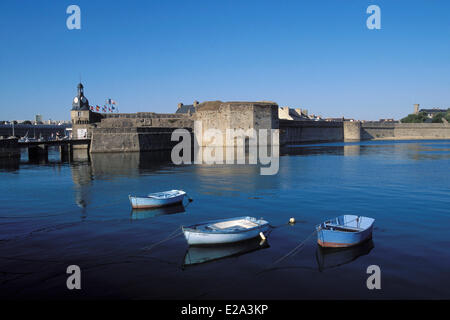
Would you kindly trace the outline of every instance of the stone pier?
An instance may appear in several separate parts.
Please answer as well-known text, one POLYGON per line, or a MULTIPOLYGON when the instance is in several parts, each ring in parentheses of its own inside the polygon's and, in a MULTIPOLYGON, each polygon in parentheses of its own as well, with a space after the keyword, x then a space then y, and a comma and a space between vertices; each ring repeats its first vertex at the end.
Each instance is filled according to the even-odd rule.
POLYGON ((59 145, 60 159, 63 162, 67 162, 67 161, 71 162, 73 159, 73 150, 74 148, 69 144, 59 145))
POLYGON ((5 139, 0 139, 0 158, 20 158, 20 149, 18 143, 18 139, 16 138, 9 138, 5 139))
POLYGON ((28 147, 28 155, 29 161, 35 162, 36 161, 43 162, 47 162, 48 160, 48 146, 44 144, 40 145, 36 145, 28 147))

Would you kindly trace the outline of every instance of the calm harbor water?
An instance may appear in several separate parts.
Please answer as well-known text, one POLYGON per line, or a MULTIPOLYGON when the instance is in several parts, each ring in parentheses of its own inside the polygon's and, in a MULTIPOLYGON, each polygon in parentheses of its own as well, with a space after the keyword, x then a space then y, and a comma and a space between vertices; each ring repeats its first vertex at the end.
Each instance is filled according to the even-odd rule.
POLYGON ((40 298, 215 299, 408 299, 413 298, 450 299, 450 140, 441 141, 380 141, 292 146, 282 151, 279 174, 272 176, 261 176, 258 166, 242 165, 207 165, 173 166, 165 155, 129 154, 94 155, 89 159, 62 163, 56 150, 50 151, 48 163, 29 163, 25 152, 20 163, 0 163, 0 298, 40 298), (291 216, 296 218, 297 224, 274 229, 263 245, 257 240, 237 245, 212 248, 188 248, 182 236, 154 245, 173 234, 178 227, 208 220, 243 215, 263 217, 275 225, 285 224, 291 216), (351 250, 319 250, 315 237, 309 238, 302 250, 278 263, 273 264, 311 234, 316 224, 342 214, 367 215, 376 219, 373 240, 351 250), (128 194, 143 194, 170 189, 184 189, 194 201, 183 207, 133 212, 127 199, 128 194), (66 267, 72 264, 80 266, 82 273, 82 289, 70 291, 66 289, 66 267), (367 290, 367 266, 376 264, 381 268, 381 290, 367 290))

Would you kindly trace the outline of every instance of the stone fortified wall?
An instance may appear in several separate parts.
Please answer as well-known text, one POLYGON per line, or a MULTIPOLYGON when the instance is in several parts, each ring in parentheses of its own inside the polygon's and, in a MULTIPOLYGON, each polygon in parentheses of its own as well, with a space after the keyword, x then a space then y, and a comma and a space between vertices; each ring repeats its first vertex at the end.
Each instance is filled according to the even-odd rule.
MULTIPOLYGON (((102 152, 131 152, 165 150, 170 150, 177 142, 171 142, 171 135, 174 129, 183 128, 193 132, 195 120, 202 126, 201 136, 209 129, 218 129, 222 135, 223 145, 227 147, 226 134, 226 129, 242 129, 246 131, 250 129, 278 129, 279 125, 278 116, 278 105, 272 102, 232 102, 211 101, 196 105, 196 111, 194 115, 188 114, 158 114, 154 113, 116 114, 105 115, 100 122, 88 125, 88 135, 91 139, 91 153, 102 152)), ((206 139, 198 139, 199 145, 204 146, 211 145, 212 140, 206 139)))
MULTIPOLYGON (((227 147, 226 134, 226 129, 241 129, 245 131, 252 129, 258 130, 261 129, 279 129, 278 110, 278 104, 271 102, 232 102, 210 101, 199 104, 196 108, 194 119, 202 124, 202 137, 208 129, 219 129, 223 138, 222 144, 227 147)), ((205 146, 210 144, 213 140, 205 139, 198 139, 197 141, 200 146, 205 146)))
POLYGON ((340 122, 316 121, 302 121, 280 120, 280 141, 281 145, 311 142, 355 141, 380 139, 391 140, 413 140, 436 139, 450 139, 450 125, 442 123, 389 123, 371 122, 349 121, 340 122))
POLYGON ((106 117, 102 119, 100 123, 96 124, 91 127, 91 153, 104 152, 136 152, 147 151, 170 150, 177 143, 171 141, 171 135, 174 129, 181 128, 185 128, 189 130, 193 127, 193 121, 188 115, 169 115, 149 113, 139 113, 137 114, 125 114, 121 117, 106 117))
POLYGON ((361 122, 357 121, 344 121, 343 124, 343 135, 344 141, 360 141, 361 139, 361 122))
MULTIPOLYGON (((151 112, 144 112, 129 114, 114 114, 102 115, 101 119, 93 123, 80 123, 73 127, 87 128, 87 137, 91 139, 90 152, 130 152, 170 150, 177 142, 171 142, 171 135, 174 129, 185 128, 192 132, 196 129, 194 124, 201 124, 202 136, 208 129, 218 129, 222 135, 223 145, 227 147, 226 134, 226 129, 241 129, 245 132, 249 129, 280 129, 280 140, 276 142, 283 145, 313 142, 353 141, 377 139, 450 139, 450 124, 437 124, 433 123, 409 124, 349 121, 322 121, 288 120, 279 118, 280 109, 276 103, 263 101, 259 102, 234 102, 208 101, 195 106, 195 113, 158 114, 151 112)), ((198 139, 199 146, 209 146, 212 141, 208 139, 198 139)))
POLYGON ((361 123, 361 140, 382 139, 414 140, 429 139, 450 139, 450 125, 445 123, 385 123, 368 122, 364 123, 361 123))
POLYGON ((309 142, 320 142, 341 141, 344 139, 343 122, 314 121, 302 121, 280 120, 280 144, 284 145, 309 142))

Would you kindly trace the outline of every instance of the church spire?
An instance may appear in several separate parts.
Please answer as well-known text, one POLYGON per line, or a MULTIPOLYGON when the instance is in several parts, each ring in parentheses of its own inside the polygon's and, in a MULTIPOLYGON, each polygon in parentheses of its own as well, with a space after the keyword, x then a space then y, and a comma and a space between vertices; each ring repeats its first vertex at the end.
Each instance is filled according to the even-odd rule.
POLYGON ((80 97, 84 95, 84 88, 81 82, 80 82, 77 87, 78 89, 78 96, 80 97))

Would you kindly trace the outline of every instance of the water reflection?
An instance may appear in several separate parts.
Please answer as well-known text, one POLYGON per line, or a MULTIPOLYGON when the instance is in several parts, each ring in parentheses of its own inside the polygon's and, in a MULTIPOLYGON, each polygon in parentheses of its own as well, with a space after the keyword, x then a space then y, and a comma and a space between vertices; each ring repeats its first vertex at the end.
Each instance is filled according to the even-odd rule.
POLYGON ((93 176, 91 167, 88 162, 81 162, 79 163, 75 163, 71 165, 71 169, 72 179, 74 183, 75 203, 81 208, 85 209, 87 205, 91 202, 91 190, 93 176))
POLYGON ((160 208, 146 209, 133 209, 131 212, 131 220, 138 220, 150 218, 162 215, 167 215, 180 213, 184 213, 185 211, 185 206, 181 204, 178 204, 174 205, 160 208))
MULTIPOLYGON (((246 163, 244 164, 207 164, 175 165, 171 160, 171 151, 166 151, 135 153, 94 153, 88 156, 86 150, 79 150, 79 154, 74 155, 74 160, 70 165, 75 186, 76 202, 80 207, 84 207, 89 203, 90 181, 94 178, 102 180, 106 180, 117 177, 139 178, 144 175, 172 173, 177 170, 189 175, 190 185, 198 184, 200 187, 198 191, 204 194, 220 195, 224 192, 232 192, 237 194, 258 192, 260 190, 274 190, 285 188, 295 183, 292 178, 292 172, 296 171, 298 167, 290 167, 294 162, 284 159, 280 159, 280 170, 278 174, 271 176, 261 176, 260 164, 249 164, 248 153, 240 157, 237 150, 233 150, 235 158, 246 163)), ((415 160, 442 159, 450 159, 450 154, 449 150, 450 142, 446 141, 433 142, 428 140, 423 142, 417 141, 371 141, 373 142, 320 144, 314 145, 298 145, 283 147, 281 151, 281 156, 341 155, 347 159, 352 160, 360 156, 388 157, 392 159, 411 159, 415 160)), ((307 170, 317 170, 313 162, 302 161, 301 175, 307 170)), ((17 163, 3 166, 12 170, 17 169, 17 163)), ((224 155, 230 153, 231 149, 226 149, 224 155)), ((348 161, 353 168, 354 161, 348 161)), ((177 183, 171 183, 168 188, 177 183)))
POLYGON ((80 148, 78 149, 73 149, 73 152, 72 157, 73 161, 80 162, 88 161, 90 160, 90 156, 87 148, 80 148))
POLYGON ((321 272, 326 269, 331 268, 337 267, 351 262, 362 256, 369 254, 374 247, 373 240, 369 240, 359 245, 347 248, 323 248, 317 245, 316 255, 316 259, 318 264, 318 268, 321 272))
POLYGON ((344 145, 344 150, 343 155, 346 156, 359 156, 361 152, 361 147, 358 143, 358 145, 344 145))
POLYGON ((170 151, 157 151, 153 152, 146 152, 138 153, 140 152, 120 153, 91 153, 91 163, 93 174, 97 177, 118 176, 138 176, 142 173, 158 170, 166 166, 174 166, 171 161, 170 155, 170 151))
POLYGON ((0 171, 4 171, 11 172, 15 171, 19 169, 20 162, 20 158, 16 157, 14 158, 0 158, 0 171))
POLYGON ((348 156, 371 155, 383 155, 396 158, 404 158, 405 154, 409 159, 416 160, 426 160, 430 159, 435 160, 450 159, 450 143, 445 141, 437 143, 417 141, 371 141, 373 142, 350 143, 341 143, 310 145, 291 145, 282 147, 280 155, 284 156, 295 155, 305 156, 314 155, 337 155, 348 156))
POLYGON ((234 257, 270 247, 267 241, 263 241, 259 238, 253 239, 236 243, 218 245, 210 246, 199 246, 189 247, 185 255, 184 259, 183 268, 190 266, 201 264, 218 260, 230 257, 234 257))

